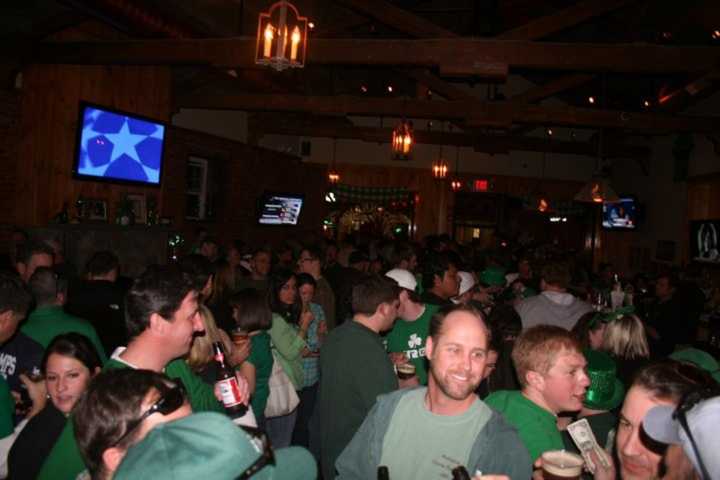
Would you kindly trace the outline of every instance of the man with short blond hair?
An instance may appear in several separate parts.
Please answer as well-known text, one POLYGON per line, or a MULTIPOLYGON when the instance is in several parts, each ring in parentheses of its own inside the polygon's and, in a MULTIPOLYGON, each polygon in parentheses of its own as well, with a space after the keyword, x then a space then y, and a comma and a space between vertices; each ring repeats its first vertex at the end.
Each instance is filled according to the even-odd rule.
POLYGON ((537 459, 544 451, 564 449, 563 441, 557 426, 557 413, 578 411, 582 408, 586 390, 590 383, 588 376, 585 371, 586 363, 580 345, 570 332, 560 327, 548 325, 541 325, 528 329, 520 335, 513 349, 512 357, 522 391, 498 391, 487 397, 486 402, 504 415, 509 422, 516 427, 533 460, 537 459))

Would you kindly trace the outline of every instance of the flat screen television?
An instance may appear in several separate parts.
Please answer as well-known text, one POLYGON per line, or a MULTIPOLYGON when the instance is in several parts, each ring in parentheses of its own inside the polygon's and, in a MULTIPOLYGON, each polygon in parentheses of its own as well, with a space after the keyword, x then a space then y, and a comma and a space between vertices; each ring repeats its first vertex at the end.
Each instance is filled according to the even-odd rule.
POLYGON ((699 220, 690 222, 690 243, 689 241, 691 259, 695 261, 720 264, 720 220, 699 220))
POLYGON ((634 197, 621 197, 617 202, 603 202, 602 209, 602 224, 603 228, 613 230, 633 230, 637 229, 638 213, 637 203, 634 197))
POLYGON ((80 106, 76 145, 73 168, 73 176, 77 179, 160 186, 163 166, 163 156, 166 128, 164 124, 141 116, 81 101, 80 106))
POLYGON ((258 223, 262 225, 297 225, 304 201, 304 196, 300 194, 265 193, 260 200, 260 211, 258 219, 258 223))

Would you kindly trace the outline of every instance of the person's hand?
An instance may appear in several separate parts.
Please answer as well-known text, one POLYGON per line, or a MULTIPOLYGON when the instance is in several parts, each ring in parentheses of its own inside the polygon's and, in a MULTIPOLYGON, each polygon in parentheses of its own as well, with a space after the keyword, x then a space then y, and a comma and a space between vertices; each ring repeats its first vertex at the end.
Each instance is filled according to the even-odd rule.
POLYGON ((390 352, 389 355, 391 361, 394 365, 398 365, 408 363, 409 359, 407 357, 404 352, 390 352))
POLYGON ((616 471, 613 460, 611 455, 604 451, 601 453, 609 466, 606 469, 603 465, 595 451, 590 451, 589 454, 591 460, 595 466, 594 479, 597 480, 614 480, 616 477, 616 471))
POLYGON ((311 323, 314 318, 314 316, 310 310, 309 310, 302 312, 300 318, 300 323, 299 325, 301 330, 306 331, 307 331, 311 323))
POLYGON ((36 381, 31 380, 28 376, 23 373, 18 376, 27 389, 28 394, 32 402, 32 405, 25 417, 29 419, 38 413, 45 407, 47 400, 47 392, 45 380, 43 379, 36 381))
POLYGON ((532 480, 544 480, 544 476, 542 468, 543 463, 542 458, 543 457, 538 457, 538 459, 534 462, 533 467, 534 468, 532 476, 532 480))
POLYGON ((249 338, 241 342, 234 343, 229 356, 229 362, 231 366, 237 366, 243 363, 249 356, 251 352, 251 342, 249 338))
MULTIPOLYGON (((238 389, 240 393, 240 402, 246 405, 248 405, 250 399, 249 386, 248 382, 245 378, 240 372, 236 370, 235 375, 238 385, 238 389)), ((222 404, 222 397, 218 383, 215 383, 213 391, 216 398, 222 404)))

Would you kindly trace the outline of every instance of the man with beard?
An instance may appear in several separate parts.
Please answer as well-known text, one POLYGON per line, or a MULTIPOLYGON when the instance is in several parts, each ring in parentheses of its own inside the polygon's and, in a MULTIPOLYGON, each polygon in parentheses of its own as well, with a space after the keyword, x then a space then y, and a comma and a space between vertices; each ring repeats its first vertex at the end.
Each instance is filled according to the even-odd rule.
POLYGON ((473 393, 481 379, 486 362, 489 332, 480 313, 470 307, 460 306, 439 312, 432 320, 426 346, 426 356, 430 362, 428 386, 409 390, 403 390, 380 396, 358 431, 337 461, 338 480, 375 478, 378 466, 386 466, 393 480, 425 478, 448 478, 455 467, 464 466, 472 475, 478 473, 505 475, 513 479, 528 479, 531 474, 531 460, 516 431, 473 393))
POLYGON ((544 451, 564 449, 564 445, 561 434, 557 427, 557 415, 561 412, 569 412, 578 411, 582 408, 586 390, 590 381, 585 369, 587 363, 578 342, 570 332, 560 327, 548 325, 541 325, 528 329, 520 335, 513 349, 512 357, 522 391, 496 391, 485 399, 488 404, 504 415, 508 422, 516 427, 533 460, 537 459, 544 451))

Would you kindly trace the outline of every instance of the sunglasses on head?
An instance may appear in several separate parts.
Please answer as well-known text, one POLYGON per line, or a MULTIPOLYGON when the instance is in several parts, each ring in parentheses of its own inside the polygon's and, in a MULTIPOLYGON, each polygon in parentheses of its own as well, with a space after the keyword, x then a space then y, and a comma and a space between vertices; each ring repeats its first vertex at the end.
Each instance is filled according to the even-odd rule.
POLYGON ((258 450, 262 452, 252 465, 245 470, 236 480, 247 480, 266 466, 275 464, 275 457, 269 440, 265 432, 259 429, 250 427, 242 426, 241 428, 250 436, 250 440, 256 448, 258 450))
POLYGON ((142 422, 150 416, 156 413, 167 415, 176 411, 185 403, 186 397, 186 390, 182 381, 178 380, 174 386, 162 392, 160 398, 155 402, 137 419, 128 423, 125 433, 117 440, 113 446, 117 446, 142 424, 142 422))
POLYGON ((702 478, 706 480, 710 480, 711 478, 706 468, 695 440, 692 434, 687 421, 687 412, 697 405, 698 403, 706 398, 701 392, 691 392, 690 394, 686 395, 676 408, 673 414, 673 419, 677 420, 683 430, 690 441, 692 449, 697 459, 698 465, 701 471, 702 478))

